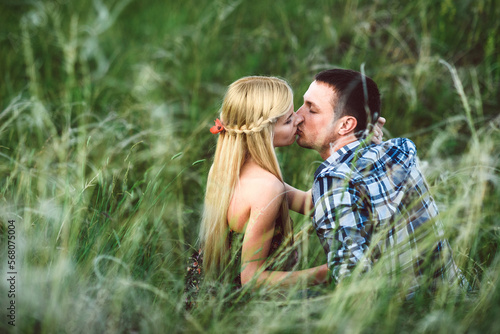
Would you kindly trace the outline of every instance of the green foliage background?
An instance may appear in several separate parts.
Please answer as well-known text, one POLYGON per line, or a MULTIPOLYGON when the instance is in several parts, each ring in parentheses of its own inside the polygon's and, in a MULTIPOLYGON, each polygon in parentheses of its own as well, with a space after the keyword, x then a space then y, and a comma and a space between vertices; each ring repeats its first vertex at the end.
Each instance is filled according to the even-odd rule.
MULTIPOLYGON (((314 1, 304 0, 204 1, 64 0, 0 1, 0 225, 1 309, 7 304, 7 220, 16 220, 17 309, 16 328, 20 333, 109 332, 279 332, 326 331, 496 332, 500 327, 499 254, 499 158, 500 4, 495 0, 459 1, 314 1), (416 143, 458 263, 477 290, 474 295, 453 294, 446 290, 435 298, 403 302, 387 278, 368 275, 339 289, 324 288, 324 297, 299 301, 289 296, 280 302, 262 297, 266 292, 257 292, 250 301, 228 307, 224 297, 211 299, 207 307, 189 314, 184 311, 182 298, 184 263, 196 240, 205 182, 216 140, 207 132, 218 111, 226 86, 245 75, 273 75, 285 78, 294 86, 296 108, 315 73, 332 66, 364 71, 377 82, 382 92, 383 114, 387 119, 386 137, 407 136, 416 143)), ((285 177, 290 184, 307 190, 320 159, 316 153, 293 146, 277 150, 285 177)), ((324 262, 324 255, 314 233, 303 238, 303 267, 324 262)), ((295 215, 296 230, 310 231, 308 220, 295 215)), ((2 314, 1 331, 13 330, 2 314)))

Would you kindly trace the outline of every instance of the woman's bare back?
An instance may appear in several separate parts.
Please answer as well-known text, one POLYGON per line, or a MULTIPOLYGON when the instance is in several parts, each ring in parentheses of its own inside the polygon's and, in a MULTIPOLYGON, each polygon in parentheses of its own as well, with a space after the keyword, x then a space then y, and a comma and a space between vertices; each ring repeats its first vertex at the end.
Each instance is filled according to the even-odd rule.
POLYGON ((275 204, 280 203, 283 199, 285 188, 282 182, 275 176, 271 173, 265 170, 252 160, 248 160, 243 166, 241 170, 239 179, 236 185, 228 210, 228 223, 231 230, 238 233, 243 233, 252 213, 252 209, 256 210, 258 206, 261 210, 264 203, 275 204))

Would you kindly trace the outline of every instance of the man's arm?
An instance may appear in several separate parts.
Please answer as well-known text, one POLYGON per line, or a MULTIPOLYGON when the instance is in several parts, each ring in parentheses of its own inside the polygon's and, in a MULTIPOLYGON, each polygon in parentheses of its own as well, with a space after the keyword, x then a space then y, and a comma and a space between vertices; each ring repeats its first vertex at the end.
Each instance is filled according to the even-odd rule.
POLYGON ((318 235, 327 255, 327 261, 329 268, 332 272, 333 279, 337 282, 343 278, 349 276, 358 263, 362 261, 364 266, 369 266, 369 262, 364 260, 364 253, 369 245, 369 238, 370 234, 368 220, 368 211, 366 207, 366 203, 362 199, 358 186, 352 183, 345 184, 344 180, 328 177, 323 177, 316 180, 318 186, 313 189, 331 189, 323 194, 315 194, 320 196, 316 203, 316 209, 314 217, 314 224, 318 235))

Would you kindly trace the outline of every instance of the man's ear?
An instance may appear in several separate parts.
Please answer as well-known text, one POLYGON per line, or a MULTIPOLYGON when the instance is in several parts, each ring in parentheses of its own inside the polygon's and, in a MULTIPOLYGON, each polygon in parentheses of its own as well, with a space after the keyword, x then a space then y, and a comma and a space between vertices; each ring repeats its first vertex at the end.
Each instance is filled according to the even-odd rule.
POLYGON ((339 125, 338 134, 344 136, 353 133, 357 125, 357 120, 355 117, 351 116, 345 116, 340 119, 339 125))

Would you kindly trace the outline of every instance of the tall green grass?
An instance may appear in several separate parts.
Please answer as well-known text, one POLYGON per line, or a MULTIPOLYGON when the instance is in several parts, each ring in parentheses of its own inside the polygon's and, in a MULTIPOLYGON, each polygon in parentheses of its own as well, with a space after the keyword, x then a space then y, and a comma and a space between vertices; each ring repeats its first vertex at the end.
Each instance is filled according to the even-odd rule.
MULTIPOLYGON (((4 1, 0 6, 0 74, 0 225, 1 309, 7 308, 7 220, 16 220, 17 306, 16 328, 9 326, 2 311, 1 330, 21 333, 108 332, 325 332, 496 332, 500 327, 499 248, 499 167, 500 119, 498 114, 500 6, 493 0, 465 2, 418 0, 410 3, 385 1, 131 1, 52 1, 4 1), (417 143, 424 170, 441 211, 441 217, 457 262, 477 292, 465 295, 453 287, 444 287, 433 297, 422 296, 406 302, 401 296, 403 281, 391 280, 379 269, 335 288, 321 288, 322 296, 308 300, 295 297, 301 285, 277 298, 268 298, 269 291, 256 291, 251 299, 232 304, 222 295, 208 298, 204 306, 186 314, 182 297, 185 260, 195 245, 205 183, 216 140, 207 131, 218 110, 226 86, 243 75, 277 75, 288 79, 296 91, 296 107, 316 71, 335 66, 364 70, 378 83, 383 95, 383 115, 388 119, 387 136, 408 136, 417 143)), ((294 146, 277 150, 286 181, 303 189, 309 188, 320 159, 317 154, 294 146)), ((326 259, 308 220, 294 214, 296 231, 304 230, 301 246, 303 268, 323 263, 326 259)))

